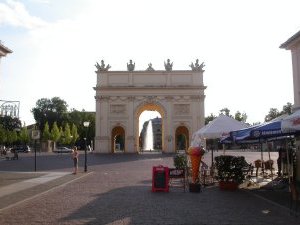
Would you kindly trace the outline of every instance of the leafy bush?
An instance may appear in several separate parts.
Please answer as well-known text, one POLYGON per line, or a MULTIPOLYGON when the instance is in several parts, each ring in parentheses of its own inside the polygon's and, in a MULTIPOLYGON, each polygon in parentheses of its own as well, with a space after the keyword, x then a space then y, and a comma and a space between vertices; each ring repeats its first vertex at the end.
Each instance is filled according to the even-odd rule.
POLYGON ((180 169, 185 169, 187 166, 187 158, 185 154, 176 154, 173 158, 175 168, 180 169))
POLYGON ((229 182, 227 181, 235 182, 239 184, 243 182, 245 180, 245 176, 243 172, 243 168, 248 164, 243 156, 238 156, 222 155, 215 157, 215 159, 216 163, 215 163, 217 171, 217 179, 220 181, 224 181, 229 182))

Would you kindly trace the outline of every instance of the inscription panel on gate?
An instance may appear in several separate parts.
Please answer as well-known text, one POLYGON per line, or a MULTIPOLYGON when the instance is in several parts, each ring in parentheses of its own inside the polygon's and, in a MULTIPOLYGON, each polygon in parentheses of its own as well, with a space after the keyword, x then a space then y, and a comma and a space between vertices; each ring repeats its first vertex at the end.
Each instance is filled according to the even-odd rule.
POLYGON ((179 115, 188 114, 190 113, 190 104, 176 104, 175 103, 174 108, 175 115, 179 115))
POLYGON ((115 114, 122 114, 126 112, 126 106, 123 104, 112 104, 114 105, 110 105, 110 113, 115 114))

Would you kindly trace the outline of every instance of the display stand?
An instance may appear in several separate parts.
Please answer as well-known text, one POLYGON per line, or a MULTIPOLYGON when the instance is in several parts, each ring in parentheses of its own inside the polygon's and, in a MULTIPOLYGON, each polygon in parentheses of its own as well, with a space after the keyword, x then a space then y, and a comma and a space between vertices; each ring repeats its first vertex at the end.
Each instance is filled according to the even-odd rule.
POLYGON ((152 180, 152 192, 162 191, 163 192, 169 192, 169 168, 161 165, 159 166, 155 166, 153 167, 152 180))
POLYGON ((182 187, 184 190, 185 193, 186 185, 186 173, 185 169, 169 168, 169 186, 172 187, 182 187), (174 181, 175 180, 179 181, 176 185, 174 181))

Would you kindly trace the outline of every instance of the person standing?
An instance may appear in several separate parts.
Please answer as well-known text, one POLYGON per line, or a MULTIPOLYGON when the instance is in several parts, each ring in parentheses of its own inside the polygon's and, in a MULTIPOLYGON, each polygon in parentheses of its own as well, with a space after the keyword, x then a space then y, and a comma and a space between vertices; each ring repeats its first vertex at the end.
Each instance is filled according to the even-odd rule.
POLYGON ((277 161, 278 169, 278 176, 280 177, 282 174, 282 166, 283 160, 285 157, 285 153, 283 147, 280 146, 278 149, 278 157, 277 161))
POLYGON ((74 166, 74 170, 73 174, 77 174, 78 168, 78 163, 79 153, 76 146, 74 146, 73 149, 72 155, 74 166))

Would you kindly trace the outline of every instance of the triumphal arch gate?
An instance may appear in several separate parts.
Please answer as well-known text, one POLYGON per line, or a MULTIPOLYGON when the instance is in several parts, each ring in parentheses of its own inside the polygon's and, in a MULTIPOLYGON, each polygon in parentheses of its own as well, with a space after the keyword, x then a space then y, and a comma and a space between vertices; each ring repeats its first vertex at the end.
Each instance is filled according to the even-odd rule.
POLYGON ((103 59, 100 64, 96 63, 97 84, 95 88, 96 94, 96 123, 95 152, 104 153, 112 153, 116 150, 115 141, 117 136, 121 136, 124 141, 124 152, 129 153, 137 153, 141 151, 140 147, 139 126, 139 118, 142 112, 147 111, 157 111, 161 116, 161 150, 165 153, 171 153, 176 151, 178 135, 184 135, 186 142, 186 147, 188 147, 193 133, 204 126, 204 101, 205 97, 204 93, 205 87, 203 83, 203 68, 204 64, 199 65, 198 60, 190 65, 191 70, 172 70, 173 63, 168 59, 164 64, 166 70, 153 70, 151 62, 145 71, 135 71, 135 63, 130 60, 125 71, 110 71, 110 66, 104 64, 103 59))

